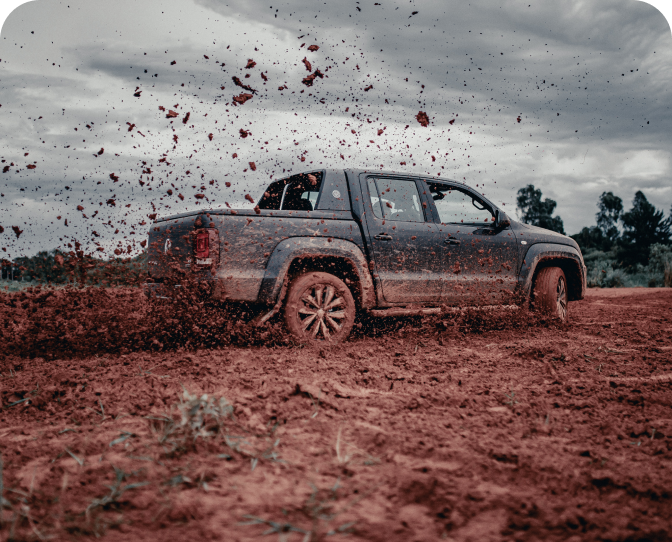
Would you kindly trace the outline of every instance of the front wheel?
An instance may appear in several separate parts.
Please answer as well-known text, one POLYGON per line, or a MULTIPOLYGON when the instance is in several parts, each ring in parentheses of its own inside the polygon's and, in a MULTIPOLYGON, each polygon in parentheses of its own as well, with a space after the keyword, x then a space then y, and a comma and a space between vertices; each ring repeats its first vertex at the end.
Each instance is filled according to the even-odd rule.
POLYGON ((349 336, 355 320, 356 308, 353 296, 348 288, 342 280, 330 274, 322 272, 308 272, 298 277, 291 283, 284 308, 284 320, 291 334, 299 341, 318 341, 341 342, 349 336))
POLYGON ((568 317, 568 292, 566 279, 563 270, 557 267, 548 267, 539 271, 535 283, 533 293, 533 308, 542 313, 559 319, 563 322, 566 322, 568 317))

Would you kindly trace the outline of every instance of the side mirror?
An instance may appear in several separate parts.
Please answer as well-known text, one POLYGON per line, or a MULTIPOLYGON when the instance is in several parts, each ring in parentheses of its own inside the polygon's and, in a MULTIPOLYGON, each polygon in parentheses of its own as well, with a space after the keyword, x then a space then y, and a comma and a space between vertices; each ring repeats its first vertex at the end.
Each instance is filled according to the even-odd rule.
POLYGON ((511 224, 510 220, 506 214, 502 210, 497 210, 495 220, 495 227, 498 229, 503 229, 508 228, 511 224))

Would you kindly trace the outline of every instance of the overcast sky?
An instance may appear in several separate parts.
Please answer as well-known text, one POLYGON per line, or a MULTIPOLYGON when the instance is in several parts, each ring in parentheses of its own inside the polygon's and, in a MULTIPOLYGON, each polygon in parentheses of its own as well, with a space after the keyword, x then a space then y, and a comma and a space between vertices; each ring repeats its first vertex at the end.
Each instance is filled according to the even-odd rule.
POLYGON ((470 183, 514 215, 516 190, 531 183, 556 202, 568 234, 594 224, 597 198, 604 191, 614 191, 629 209, 635 191, 642 190, 653 204, 668 215, 672 201, 672 35, 666 19, 652 6, 634 0, 527 2, 460 2, 391 0, 330 2, 229 0, 56 1, 38 0, 19 6, 4 23, 0 37, 0 159, 0 217, 2 258, 29 255, 79 240, 90 250, 135 247, 147 235, 150 214, 166 215, 193 209, 246 206, 245 193, 256 200, 271 178, 322 167, 357 167, 437 175, 470 183), (321 74, 309 88, 301 81, 317 69, 321 74), (415 118, 419 111, 426 112, 431 124, 424 128, 415 118), (253 94, 243 105, 234 105, 233 96, 253 94), (255 93, 234 85, 233 76, 255 93), (23 230, 18 240, 12 226, 23 230))

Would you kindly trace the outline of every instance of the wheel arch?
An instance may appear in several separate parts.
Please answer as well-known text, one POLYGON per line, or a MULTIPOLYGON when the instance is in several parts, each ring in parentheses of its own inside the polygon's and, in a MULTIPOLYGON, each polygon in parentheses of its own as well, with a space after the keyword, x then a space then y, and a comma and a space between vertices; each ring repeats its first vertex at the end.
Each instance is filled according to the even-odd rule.
POLYGON ((568 294, 568 300, 573 301, 583 299, 585 295, 586 285, 586 277, 585 266, 579 252, 573 247, 548 243, 540 243, 531 246, 526 254, 519 273, 519 287, 528 299, 532 292, 534 284, 540 270, 549 267, 558 267, 562 269, 567 280, 568 294))
POLYGON ((557 267, 563 270, 567 282, 568 294, 568 300, 571 301, 582 299, 581 290, 581 274, 579 264, 574 260, 567 258, 550 257, 541 260, 535 268, 534 276, 532 282, 532 290, 538 275, 542 269, 550 267, 557 267))
POLYGON ((359 247, 354 243, 340 239, 314 238, 291 238, 280 243, 271 254, 261 286, 258 301, 268 305, 278 303, 284 285, 285 290, 291 280, 303 272, 314 271, 321 271, 329 273, 343 280, 351 289, 355 301, 360 308, 370 308, 375 306, 375 292, 367 260, 359 247))

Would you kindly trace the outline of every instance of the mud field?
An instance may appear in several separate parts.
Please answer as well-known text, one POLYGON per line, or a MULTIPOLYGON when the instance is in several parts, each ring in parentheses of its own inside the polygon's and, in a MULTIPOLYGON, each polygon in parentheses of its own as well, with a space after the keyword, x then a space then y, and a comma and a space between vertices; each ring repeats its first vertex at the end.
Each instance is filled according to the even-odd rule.
MULTIPOLYGON (((441 318, 401 320, 377 332, 360 332, 349 342, 334 348, 312 349, 272 341, 244 347, 234 343, 222 348, 142 350, 110 354, 113 345, 101 342, 98 354, 75 355, 90 336, 69 343, 70 355, 53 338, 33 336, 43 350, 19 356, 5 348, 0 366, 1 540, 92 539, 103 536, 108 540, 354 540, 381 541, 476 540, 668 540, 672 518, 672 290, 658 289, 589 290, 586 300, 570 304, 570 324, 562 327, 505 313, 477 326, 461 326, 441 318)), ((4 319, 37 319, 38 315, 17 317, 20 307, 4 305, 4 319)), ((71 312, 71 319, 84 330, 89 320, 71 312)), ((110 336, 115 322, 109 322, 99 335, 110 336)))

